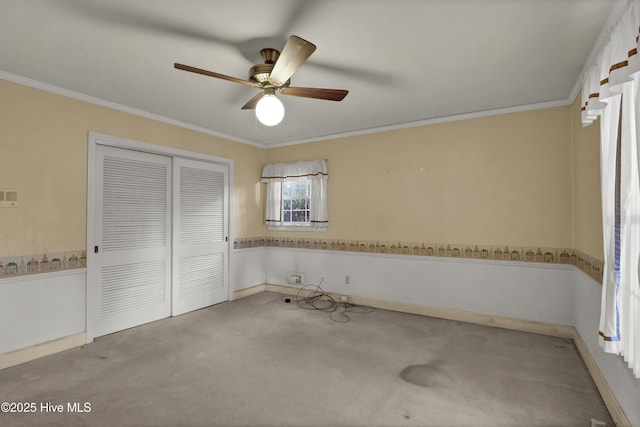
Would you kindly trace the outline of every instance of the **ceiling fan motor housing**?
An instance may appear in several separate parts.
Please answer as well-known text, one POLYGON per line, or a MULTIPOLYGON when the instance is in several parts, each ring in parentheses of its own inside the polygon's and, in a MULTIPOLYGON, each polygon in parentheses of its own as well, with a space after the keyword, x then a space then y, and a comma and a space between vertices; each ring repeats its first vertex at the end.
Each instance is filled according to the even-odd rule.
POLYGON ((259 83, 268 83, 269 76, 275 64, 270 64, 264 63, 266 64, 258 64, 251 67, 249 71, 249 79, 255 81, 259 83))
POLYGON ((265 63, 255 65, 250 68, 249 73, 249 80, 255 81, 259 83, 268 83, 270 74, 276 62, 280 56, 280 52, 276 49, 270 48, 266 48, 259 51, 265 63))

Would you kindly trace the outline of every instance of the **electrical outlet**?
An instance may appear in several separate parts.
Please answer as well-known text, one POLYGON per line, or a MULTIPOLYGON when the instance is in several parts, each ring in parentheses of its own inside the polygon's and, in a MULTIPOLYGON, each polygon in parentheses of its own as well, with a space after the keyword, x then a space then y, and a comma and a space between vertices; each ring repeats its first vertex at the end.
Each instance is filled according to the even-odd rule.
POLYGON ((289 271, 287 280, 288 284, 295 285, 303 285, 304 281, 304 274, 300 272, 290 272, 289 271))
POLYGON ((343 295, 340 296, 340 301, 344 303, 348 302, 349 298, 347 297, 349 296, 343 295))

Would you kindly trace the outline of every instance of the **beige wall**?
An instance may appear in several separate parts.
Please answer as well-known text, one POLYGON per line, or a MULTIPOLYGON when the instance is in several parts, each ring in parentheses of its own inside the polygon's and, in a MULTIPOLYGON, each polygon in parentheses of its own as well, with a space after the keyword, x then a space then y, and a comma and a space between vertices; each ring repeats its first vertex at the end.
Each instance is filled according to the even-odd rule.
POLYGON ((580 117, 580 97, 578 97, 571 107, 572 134, 574 170, 573 179, 574 183, 573 196, 573 232, 574 238, 573 247, 599 260, 604 260, 603 250, 602 221, 600 179, 600 159, 599 146, 600 136, 599 121, 588 127, 582 127, 580 117))
POLYGON ((234 159, 234 222, 236 235, 263 235, 261 187, 258 182, 265 155, 264 149, 238 143, 163 123, 0 80, 0 189, 19 189, 22 200, 20 208, 0 208, 0 256, 4 256, 72 250, 84 248, 86 243, 87 138, 90 131, 234 159))
POLYGON ((330 227, 327 233, 299 234, 306 237, 375 240, 576 248, 601 260, 602 256, 599 198, 598 127, 580 127, 578 105, 487 117, 270 149, 261 149, 0 80, 0 189, 19 189, 23 205, 17 209, 0 208, 0 256, 64 251, 86 247, 87 132, 91 131, 234 159, 234 210, 235 238, 282 234, 267 232, 263 224, 264 186, 258 182, 261 170, 265 163, 328 158, 330 175, 329 192, 330 227))
POLYGON ((267 150, 267 162, 279 162, 327 158, 329 167, 329 231, 325 235, 307 234, 312 237, 349 239, 483 244, 517 246, 572 247, 571 131, 569 107, 555 108, 508 114, 277 148, 267 150))

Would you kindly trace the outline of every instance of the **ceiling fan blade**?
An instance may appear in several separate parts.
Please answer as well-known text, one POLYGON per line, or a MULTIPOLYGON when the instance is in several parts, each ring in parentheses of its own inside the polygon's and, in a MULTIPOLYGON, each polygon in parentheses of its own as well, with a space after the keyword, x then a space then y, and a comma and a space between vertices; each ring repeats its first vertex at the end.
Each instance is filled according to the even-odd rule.
POLYGON ((280 88, 280 92, 285 95, 302 97, 337 101, 341 101, 348 94, 348 90, 333 89, 315 88, 293 87, 280 88))
POLYGON ((315 45, 297 36, 291 36, 288 40, 284 47, 269 76, 269 82, 275 86, 280 86, 287 82, 295 72, 309 57, 316 49, 315 45))
POLYGON ((244 105, 240 108, 243 109, 255 109, 257 104, 262 97, 264 96, 264 92, 261 92, 255 96, 251 99, 244 105))
POLYGON ((194 67, 178 63, 174 63, 174 68, 178 69, 191 72, 204 75, 221 79, 250 86, 255 87, 260 87, 259 83, 249 81, 218 73, 194 67))

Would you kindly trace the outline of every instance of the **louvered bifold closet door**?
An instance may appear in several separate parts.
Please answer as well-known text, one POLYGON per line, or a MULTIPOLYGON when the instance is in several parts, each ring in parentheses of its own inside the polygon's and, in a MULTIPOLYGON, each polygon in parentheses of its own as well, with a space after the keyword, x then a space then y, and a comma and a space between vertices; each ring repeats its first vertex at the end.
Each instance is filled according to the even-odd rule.
POLYGON ((168 157, 99 145, 97 145, 96 171, 101 181, 96 199, 96 219, 98 240, 94 249, 95 273, 89 285, 92 289, 90 302, 98 306, 89 307, 96 317, 95 337, 170 316, 171 308, 171 187, 172 159, 168 157))
POLYGON ((228 220, 227 216, 228 194, 228 170, 226 166, 198 161, 175 158, 174 163, 174 232, 173 306, 172 314, 177 315, 228 300, 228 281, 227 274, 228 252, 228 220))

